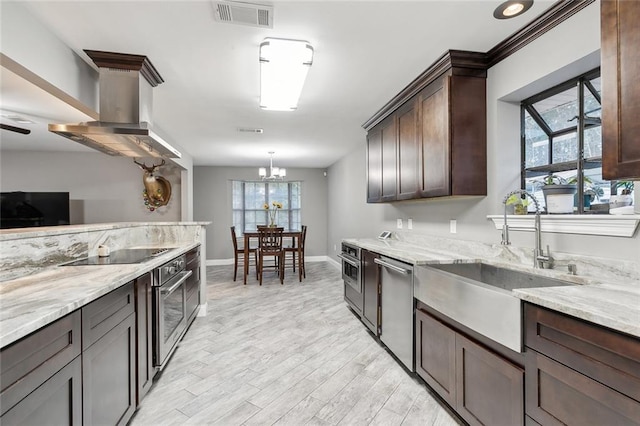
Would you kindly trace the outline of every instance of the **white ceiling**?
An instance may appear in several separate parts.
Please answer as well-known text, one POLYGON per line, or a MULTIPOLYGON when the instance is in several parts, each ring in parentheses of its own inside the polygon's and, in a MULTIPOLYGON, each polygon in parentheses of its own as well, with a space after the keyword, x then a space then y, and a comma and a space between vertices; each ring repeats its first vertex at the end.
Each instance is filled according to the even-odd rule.
MULTIPOLYGON (((448 49, 487 51, 552 5, 553 0, 537 0, 529 12, 512 20, 495 20, 491 13, 502 1, 274 1, 274 29, 266 29, 216 22, 213 17, 213 4, 209 1, 79 1, 27 1, 26 7, 87 62, 92 63, 82 49, 100 50, 147 55, 166 82, 154 89, 154 125, 160 127, 169 140, 177 143, 193 156, 195 165, 258 166, 268 162, 268 151, 275 151, 274 164, 284 167, 327 167, 365 141, 365 133, 361 126, 364 122, 448 49), (297 110, 293 112, 264 111, 258 107, 259 79, 258 45, 266 37, 305 39, 314 46, 315 56, 297 110), (239 133, 239 127, 264 128, 264 134, 239 133)), ((47 122, 84 122, 91 119, 3 69, 1 76, 1 109, 39 117, 36 125, 22 125, 34 131, 28 136, 2 131, 2 149, 81 150, 88 149, 45 131, 47 122)), ((3 117, 2 123, 17 125, 3 117)))

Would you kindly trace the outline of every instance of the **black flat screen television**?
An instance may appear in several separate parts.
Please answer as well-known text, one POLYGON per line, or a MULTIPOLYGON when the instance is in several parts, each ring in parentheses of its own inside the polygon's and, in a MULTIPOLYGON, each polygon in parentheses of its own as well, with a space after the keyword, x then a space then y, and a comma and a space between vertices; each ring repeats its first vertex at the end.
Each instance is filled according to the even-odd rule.
POLYGON ((69 200, 69 192, 18 192, 4 192, 0 193, 0 229, 47 226, 70 225, 69 200))

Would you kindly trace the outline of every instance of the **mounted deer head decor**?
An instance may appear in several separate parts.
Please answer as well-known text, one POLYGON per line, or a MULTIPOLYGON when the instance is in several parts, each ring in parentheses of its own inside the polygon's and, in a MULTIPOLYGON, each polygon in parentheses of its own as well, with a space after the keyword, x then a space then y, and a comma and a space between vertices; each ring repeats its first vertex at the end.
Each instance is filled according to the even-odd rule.
POLYGON ((165 164, 165 159, 159 165, 146 166, 146 163, 140 163, 134 160, 134 162, 144 171, 143 180, 144 187, 143 194, 144 203, 147 209, 152 212, 154 211, 159 207, 167 205, 171 196, 171 186, 169 181, 163 177, 154 175, 155 170, 165 164))

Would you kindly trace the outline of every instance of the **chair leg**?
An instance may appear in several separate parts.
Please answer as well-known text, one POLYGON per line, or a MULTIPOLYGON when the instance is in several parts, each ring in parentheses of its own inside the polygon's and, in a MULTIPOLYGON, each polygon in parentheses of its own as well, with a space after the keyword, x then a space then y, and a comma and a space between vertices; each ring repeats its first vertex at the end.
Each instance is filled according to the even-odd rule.
POLYGON ((258 255, 257 251, 254 251, 255 268, 256 270, 256 279, 258 279, 258 255))
POLYGON ((283 285, 284 277, 285 259, 284 252, 281 256, 280 254, 278 261, 279 260, 280 267, 279 269, 281 285, 283 285))
POLYGON ((262 268, 263 262, 263 256, 261 255, 260 254, 259 259, 258 274, 259 280, 259 284, 261 287, 262 283, 262 278, 263 272, 262 268))
POLYGON ((238 255, 236 254, 234 254, 234 272, 233 281, 236 281, 238 265, 238 255))
POLYGON ((294 251, 292 252, 293 264, 293 272, 297 271, 296 270, 296 252, 294 251))

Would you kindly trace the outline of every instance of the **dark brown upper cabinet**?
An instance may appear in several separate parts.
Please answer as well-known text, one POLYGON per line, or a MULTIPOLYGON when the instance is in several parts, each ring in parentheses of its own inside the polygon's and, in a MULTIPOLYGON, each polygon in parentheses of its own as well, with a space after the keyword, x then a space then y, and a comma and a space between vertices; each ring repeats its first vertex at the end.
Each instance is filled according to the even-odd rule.
POLYGON ((486 195, 486 83, 487 55, 482 53, 459 51, 449 51, 404 89, 362 126, 368 131, 367 144, 367 174, 368 188, 367 203, 446 196, 475 195, 486 195))
POLYGON ((395 201, 396 197, 396 160, 397 126, 395 116, 391 116, 379 124, 376 129, 368 134, 367 147, 367 166, 368 190, 367 203, 395 201))
POLYGON ((602 122, 603 178, 610 180, 619 179, 640 179, 640 120, 640 87, 637 83, 637 75, 640 68, 640 28, 637 24, 640 20, 640 1, 609 0, 601 0, 601 67, 602 89, 602 122))

